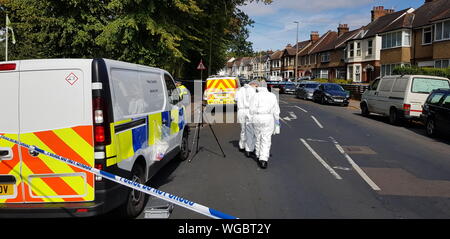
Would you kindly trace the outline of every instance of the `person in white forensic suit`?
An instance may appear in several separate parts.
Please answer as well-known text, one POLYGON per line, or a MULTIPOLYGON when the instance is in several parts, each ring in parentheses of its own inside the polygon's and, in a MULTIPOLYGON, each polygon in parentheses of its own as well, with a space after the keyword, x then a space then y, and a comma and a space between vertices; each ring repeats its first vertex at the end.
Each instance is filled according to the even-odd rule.
POLYGON ((258 159, 259 166, 264 169, 267 168, 268 160, 270 156, 271 141, 272 135, 280 133, 280 123, 279 118, 280 110, 278 101, 275 95, 268 91, 267 87, 258 87, 257 92, 253 98, 250 103, 250 115, 255 131, 256 140, 255 145, 255 152, 258 159))
POLYGON ((251 155, 255 149, 255 135, 254 131, 253 126, 250 121, 250 116, 249 109, 250 101, 256 93, 256 89, 258 86, 258 81, 253 81, 248 84, 246 84, 237 91, 235 98, 237 102, 237 119, 241 126, 240 138, 239 143, 239 147, 241 151, 245 151, 245 155, 248 157, 251 157, 251 155))

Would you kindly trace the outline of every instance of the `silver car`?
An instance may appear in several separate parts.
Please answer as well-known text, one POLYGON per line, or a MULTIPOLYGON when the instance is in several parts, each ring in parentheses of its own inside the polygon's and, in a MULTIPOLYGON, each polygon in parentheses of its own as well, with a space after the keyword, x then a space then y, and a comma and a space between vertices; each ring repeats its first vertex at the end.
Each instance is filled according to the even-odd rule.
POLYGON ((307 83, 302 86, 304 87, 299 87, 296 92, 296 97, 302 99, 307 99, 312 100, 313 98, 314 91, 318 88, 319 84, 320 83, 307 83))

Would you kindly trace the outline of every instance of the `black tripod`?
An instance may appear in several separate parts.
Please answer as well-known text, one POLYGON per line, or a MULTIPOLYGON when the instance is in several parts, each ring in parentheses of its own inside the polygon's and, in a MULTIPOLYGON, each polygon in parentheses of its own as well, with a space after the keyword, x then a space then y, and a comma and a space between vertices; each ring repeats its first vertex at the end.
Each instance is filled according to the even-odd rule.
MULTIPOLYGON (((191 149, 191 153, 196 142, 196 152, 189 160, 190 163, 194 157, 198 154, 199 150, 200 130, 201 126, 203 126, 203 120, 205 119, 204 114, 204 110, 205 104, 204 106, 202 102, 201 109, 201 111, 199 119, 193 141, 191 149)), ((226 156, 216 135, 210 123, 206 120, 205 120, 211 131, 220 149, 224 158, 226 157, 226 156)))

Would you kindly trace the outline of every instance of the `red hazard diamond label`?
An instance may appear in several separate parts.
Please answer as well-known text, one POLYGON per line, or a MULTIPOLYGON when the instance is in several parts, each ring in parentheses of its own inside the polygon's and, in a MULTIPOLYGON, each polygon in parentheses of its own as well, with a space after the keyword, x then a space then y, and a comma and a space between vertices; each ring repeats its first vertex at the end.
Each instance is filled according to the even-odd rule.
POLYGON ((78 78, 74 73, 70 73, 65 79, 70 85, 74 85, 78 80, 78 78))

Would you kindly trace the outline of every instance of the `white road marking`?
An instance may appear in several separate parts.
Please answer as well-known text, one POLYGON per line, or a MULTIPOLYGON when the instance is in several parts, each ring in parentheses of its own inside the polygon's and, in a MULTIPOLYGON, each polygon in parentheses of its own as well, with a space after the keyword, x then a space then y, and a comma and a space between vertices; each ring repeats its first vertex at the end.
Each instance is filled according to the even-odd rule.
POLYGON ((334 138, 330 136, 329 138, 330 138, 335 145, 335 146, 341 154, 345 155, 344 156, 347 160, 352 166, 356 171, 371 188, 376 191, 380 191, 381 190, 368 176, 352 159, 344 150, 334 138))
POLYGON ((322 124, 313 116, 311 116, 311 117, 319 127, 323 129, 324 128, 322 124))
POLYGON ((351 169, 346 167, 336 166, 335 166, 332 168, 346 171, 350 171, 351 169))
POLYGON ((342 177, 332 168, 316 153, 306 141, 302 138, 300 138, 300 140, 305 146, 313 155, 335 178, 339 180, 342 180, 342 177))
POLYGON ((292 128, 284 119, 280 118, 280 120, 284 123, 290 128, 292 128))
POLYGON ((287 121, 288 121, 292 120, 288 117, 284 117, 283 119, 287 121))
POLYGON ((308 138, 305 140, 313 142, 323 142, 321 143, 329 142, 327 140, 315 139, 308 138))
POLYGON ((308 113, 308 111, 298 106, 293 106, 301 110, 306 113, 308 113))
POLYGON ((291 119, 297 119, 297 117, 294 112, 289 112, 291 119))

